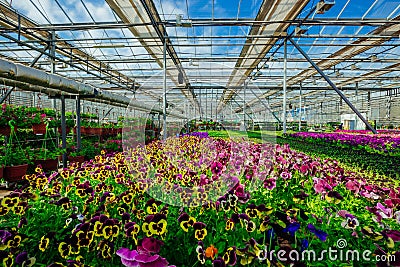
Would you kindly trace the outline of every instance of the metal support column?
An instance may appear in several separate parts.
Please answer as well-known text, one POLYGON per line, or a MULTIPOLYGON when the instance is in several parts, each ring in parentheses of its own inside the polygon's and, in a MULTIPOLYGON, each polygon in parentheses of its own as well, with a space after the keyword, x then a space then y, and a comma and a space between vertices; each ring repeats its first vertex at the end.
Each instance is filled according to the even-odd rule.
POLYGON ((211 89, 211 94, 210 109, 210 119, 213 119, 213 104, 212 106, 213 100, 213 86, 211 89))
MULTIPOLYGON (((62 138, 62 149, 66 150, 66 125, 65 106, 65 96, 63 95, 61 95, 61 120, 62 138)), ((65 151, 62 156, 62 160, 63 168, 66 168, 67 166, 67 155, 65 151)))
POLYGON ((246 96, 247 80, 244 81, 243 99, 243 124, 244 130, 245 132, 247 128, 246 125, 246 102, 245 100, 246 96))
POLYGON ((166 54, 167 47, 166 44, 166 39, 164 36, 163 60, 163 91, 164 89, 163 98, 163 140, 166 140, 167 138, 167 115, 166 117, 167 109, 167 70, 166 63, 167 65, 166 54))
POLYGON ((363 122, 367 127, 370 131, 371 130, 375 135, 377 132, 362 115, 356 108, 347 98, 325 74, 317 65, 317 64, 313 62, 311 58, 303 51, 297 43, 290 38, 289 39, 290 41, 296 48, 307 60, 317 71, 327 82, 339 95, 345 102, 353 111, 363 122))
MULTIPOLYGON (((50 43, 50 51, 51 59, 50 57, 51 69, 51 74, 55 74, 56 72, 55 52, 56 51, 55 48, 56 42, 55 44, 56 39, 56 35, 54 30, 52 31, 51 32, 51 36, 50 34, 51 39, 49 45, 50 43)), ((57 103, 56 99, 53 99, 53 108, 56 109, 57 109, 57 103)))
POLYGON ((299 105, 299 124, 298 128, 299 126, 299 131, 301 131, 301 120, 302 116, 301 118, 302 114, 302 85, 300 82, 300 90, 299 105))
POLYGON ((287 59, 287 40, 285 37, 284 44, 284 64, 283 83, 283 133, 286 134, 287 128, 286 130, 287 118, 286 109, 287 109, 286 105, 287 99, 287 59))
POLYGON ((77 96, 76 101, 76 126, 77 150, 79 151, 81 148, 81 101, 80 96, 77 96))
POLYGON ((206 90, 205 94, 206 92, 205 101, 205 118, 207 122, 208 120, 208 92, 209 88, 206 87, 205 91, 206 90))

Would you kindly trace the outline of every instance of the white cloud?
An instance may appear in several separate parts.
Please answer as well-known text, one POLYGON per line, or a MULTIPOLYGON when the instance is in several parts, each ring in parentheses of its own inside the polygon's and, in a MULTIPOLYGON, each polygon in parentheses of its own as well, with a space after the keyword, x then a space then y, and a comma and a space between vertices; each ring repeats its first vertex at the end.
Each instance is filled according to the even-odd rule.
MULTIPOLYGON (((69 23, 70 21, 54 0, 33 0, 34 5, 28 0, 19 0, 12 2, 12 7, 16 9, 31 19, 41 24, 48 24, 47 19, 53 24, 60 23, 69 23), (48 18, 44 18, 45 15, 48 18)), ((70 0, 68 1, 59 1, 59 2, 67 15, 74 22, 91 22, 93 21, 80 0, 70 0)), ((105 1, 89 1, 85 0, 85 4, 95 21, 114 21, 114 17, 110 8, 105 1)))
MULTIPOLYGON (((12 2, 12 7, 16 9, 25 15, 29 18, 41 24, 48 24, 47 18, 51 23, 63 23, 68 22, 66 17, 61 10, 54 1, 50 0, 33 0, 33 3, 37 6, 35 7, 29 0, 20 0, 12 2), (41 11, 43 14, 42 16, 41 11)), ((70 2, 77 1, 74 0, 70 2)))

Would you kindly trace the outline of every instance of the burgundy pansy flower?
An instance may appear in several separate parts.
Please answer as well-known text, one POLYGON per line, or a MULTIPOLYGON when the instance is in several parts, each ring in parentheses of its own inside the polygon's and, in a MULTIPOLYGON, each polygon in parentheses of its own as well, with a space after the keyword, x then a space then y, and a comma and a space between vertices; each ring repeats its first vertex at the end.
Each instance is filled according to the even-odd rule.
POLYGON ((276 186, 276 179, 274 178, 269 178, 265 180, 264 183, 264 187, 270 190, 274 189, 276 186))
POLYGON ((218 175, 222 172, 223 168, 223 167, 222 163, 218 162, 213 162, 211 165, 211 171, 214 175, 218 175))
POLYGON ((213 267, 225 267, 226 265, 224 260, 220 257, 219 257, 213 261, 213 267))

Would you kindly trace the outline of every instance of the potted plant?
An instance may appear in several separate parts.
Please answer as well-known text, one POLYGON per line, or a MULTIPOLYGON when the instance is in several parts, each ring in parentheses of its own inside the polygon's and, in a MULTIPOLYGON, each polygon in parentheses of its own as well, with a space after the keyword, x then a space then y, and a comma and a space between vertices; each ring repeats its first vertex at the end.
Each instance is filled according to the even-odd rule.
POLYGON ((95 122, 91 122, 90 124, 91 130, 91 134, 94 135, 101 136, 103 131, 103 129, 100 124, 95 122))
MULTIPOLYGON (((75 124, 74 120, 70 118, 66 118, 66 134, 70 133, 71 129, 73 128, 75 124)), ((62 134, 61 121, 62 120, 57 120, 57 125, 59 134, 62 134)))
POLYGON ((36 149, 34 152, 34 158, 33 162, 35 166, 40 165, 44 171, 54 171, 58 169, 58 157, 63 154, 64 150, 59 148, 50 149, 44 148, 39 148, 41 149, 36 149))
POLYGON ((102 133, 101 131, 102 136, 110 136, 114 134, 114 127, 113 123, 107 122, 102 125, 102 133))
POLYGON ((17 126, 19 130, 20 129, 28 129, 32 127, 31 120, 30 118, 31 114, 29 111, 29 108, 28 108, 24 106, 14 106, 13 109, 13 113, 15 124, 14 132, 16 132, 17 126))
POLYGON ((11 145, 7 150, 6 154, 4 157, 4 161, 6 166, 4 169, 4 179, 9 182, 14 182, 22 180, 22 178, 26 173, 28 166, 30 162, 30 158, 25 150, 19 149, 12 150, 11 145))
POLYGON ((48 120, 48 128, 56 128, 60 127, 61 121, 61 120, 54 117, 49 117, 48 120))
POLYGON ((75 126, 75 119, 74 121, 73 117, 70 117, 66 118, 66 125, 67 133, 69 133, 71 129, 75 126))
POLYGON ((79 163, 80 164, 84 162, 85 160, 85 152, 84 150, 80 150, 78 151, 70 152, 68 156, 68 161, 72 163, 73 162, 79 163))
POLYGON ((11 132, 11 128, 9 124, 10 121, 14 119, 13 109, 12 106, 4 104, 2 104, 0 111, 0 135, 9 136, 11 132))
POLYGON ((37 112, 39 113, 32 114, 31 117, 32 127, 34 134, 39 135, 44 135, 46 132, 47 126, 45 122, 46 122, 46 117, 47 117, 45 113, 37 112))
POLYGON ((84 135, 90 135, 91 133, 90 123, 86 120, 82 120, 81 123, 81 134, 84 135))

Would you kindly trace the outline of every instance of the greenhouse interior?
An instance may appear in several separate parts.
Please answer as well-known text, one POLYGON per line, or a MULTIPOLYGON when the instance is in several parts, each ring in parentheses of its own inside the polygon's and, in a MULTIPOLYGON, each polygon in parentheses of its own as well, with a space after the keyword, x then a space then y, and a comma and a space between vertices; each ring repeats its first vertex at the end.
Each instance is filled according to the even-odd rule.
POLYGON ((3 266, 91 267, 102 266, 155 267, 180 266, 288 266, 292 267, 313 266, 400 266, 400 0, 135 0, 0 0, 0 260, 3 266))

